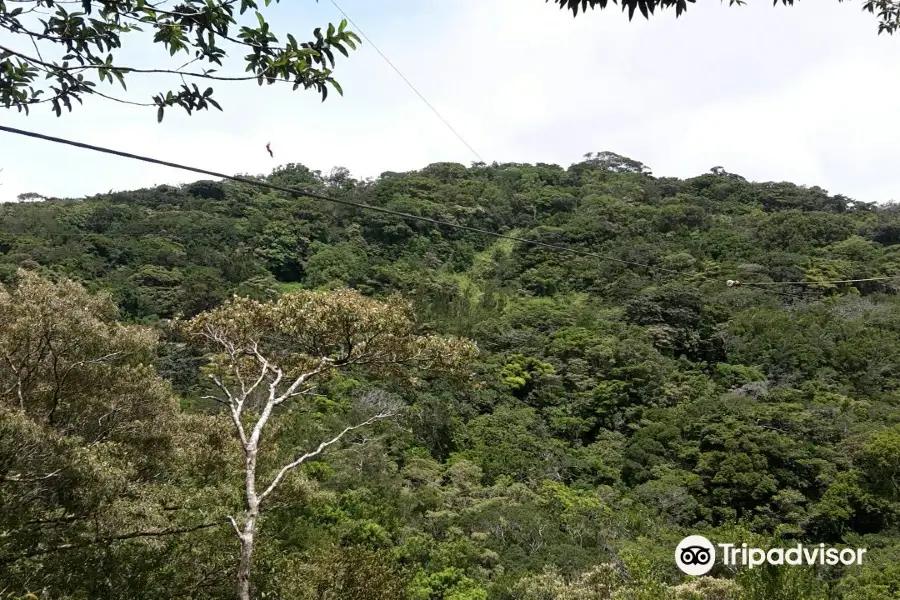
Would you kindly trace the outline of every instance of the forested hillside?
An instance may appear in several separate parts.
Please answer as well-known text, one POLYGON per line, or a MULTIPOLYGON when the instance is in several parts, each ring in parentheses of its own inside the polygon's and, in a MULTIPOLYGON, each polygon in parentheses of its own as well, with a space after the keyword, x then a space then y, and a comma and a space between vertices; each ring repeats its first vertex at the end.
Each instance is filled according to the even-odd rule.
POLYGON ((380 600, 808 599, 883 600, 900 598, 900 277, 900 236, 900 210, 787 183, 753 183, 720 168, 688 180, 654 177, 644 164, 603 152, 567 168, 544 164, 434 164, 411 173, 385 173, 373 181, 356 181, 342 168, 325 175, 296 164, 282 167, 259 180, 609 257, 578 255, 228 181, 102 194, 91 198, 0 205, 0 504, 0 596, 34 593, 41 599, 234 598, 239 543, 228 517, 243 509, 242 453, 228 413, 209 392, 216 365, 183 323, 245 327, 237 307, 290 307, 289 298, 332 298, 360 321, 339 324, 359 336, 398 316, 396 292, 410 303, 417 324, 409 340, 471 339, 477 346, 460 379, 422 368, 411 378, 368 370, 362 362, 334 372, 295 410, 285 409, 266 438, 266 469, 352 422, 361 398, 391 398, 400 413, 347 436, 291 473, 261 515, 252 576, 254 598, 380 600), (715 569, 708 578, 690 579, 676 568, 671 555, 680 539, 692 533, 763 545, 810 543, 868 548, 862 566, 715 569))

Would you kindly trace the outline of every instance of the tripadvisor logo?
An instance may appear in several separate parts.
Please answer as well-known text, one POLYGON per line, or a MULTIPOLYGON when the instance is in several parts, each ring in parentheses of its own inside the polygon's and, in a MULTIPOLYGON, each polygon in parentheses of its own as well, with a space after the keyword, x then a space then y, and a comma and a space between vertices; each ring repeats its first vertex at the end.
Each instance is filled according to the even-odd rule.
POLYGON ((675 557, 676 565, 685 573, 691 575, 703 575, 710 571, 714 565, 716 552, 714 546, 705 536, 693 535, 685 538, 676 546, 675 557))
POLYGON ((720 550, 722 564, 728 566, 746 566, 751 569, 764 564, 777 565, 860 565, 867 550, 850 548, 840 549, 828 547, 823 544, 809 546, 801 544, 788 548, 773 548, 766 550, 760 548, 750 547, 746 544, 720 543, 714 544, 704 536, 693 535, 685 538, 677 545, 675 552, 675 562, 679 569, 686 574, 699 576, 708 573, 715 563, 717 553, 716 546, 720 550))

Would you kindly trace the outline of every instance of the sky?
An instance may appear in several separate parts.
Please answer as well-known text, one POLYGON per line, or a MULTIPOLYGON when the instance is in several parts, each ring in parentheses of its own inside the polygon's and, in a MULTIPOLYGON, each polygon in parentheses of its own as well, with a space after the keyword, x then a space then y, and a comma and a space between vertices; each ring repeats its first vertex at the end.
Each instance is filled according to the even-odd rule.
MULTIPOLYGON (((336 0, 353 21, 476 151, 478 157, 462 143, 368 43, 338 62, 335 75, 345 91, 322 102, 315 91, 291 91, 289 84, 258 87, 255 82, 215 84, 223 110, 189 115, 172 108, 158 125, 154 109, 119 105, 94 97, 59 118, 42 105, 28 115, 0 109, 1 124, 231 174, 266 174, 280 164, 298 163, 327 172, 336 165, 348 168, 355 177, 376 177, 384 171, 411 171, 435 162, 544 162, 567 166, 593 151, 610 151, 644 162, 658 176, 692 177, 717 166, 755 181, 787 181, 821 188, 869 203, 900 199, 900 113, 896 104, 900 91, 900 36, 877 35, 877 18, 860 10, 860 1, 814 0, 786 7, 759 0, 737 8, 709 0, 691 6, 678 20, 670 9, 645 21, 637 14, 632 22, 617 8, 573 16, 544 0, 336 0), (271 142, 274 160, 264 149, 271 142)), ((74 198, 110 191, 189 182, 203 176, 0 132, 0 201, 10 201, 23 192, 74 198)), ((332 0, 303 0, 271 5, 265 13, 277 34, 293 33, 300 41, 310 39, 312 28, 342 19, 332 0)), ((168 63, 165 51, 140 39, 122 52, 123 65, 150 67, 168 63)), ((126 98, 146 101, 152 93, 181 83, 164 77, 132 75, 126 98)), ((238 51, 220 74, 240 74, 243 70, 238 51)), ((107 93, 126 94, 109 86, 107 93)))

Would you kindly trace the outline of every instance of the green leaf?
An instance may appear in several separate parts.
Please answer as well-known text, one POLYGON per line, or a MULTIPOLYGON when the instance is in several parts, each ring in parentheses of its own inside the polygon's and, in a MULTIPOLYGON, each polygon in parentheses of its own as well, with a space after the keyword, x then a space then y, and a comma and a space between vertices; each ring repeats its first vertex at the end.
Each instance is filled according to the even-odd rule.
POLYGON ((164 112, 164 108, 165 107, 161 106, 158 108, 157 115, 157 119, 158 123, 161 123, 163 119, 164 112))

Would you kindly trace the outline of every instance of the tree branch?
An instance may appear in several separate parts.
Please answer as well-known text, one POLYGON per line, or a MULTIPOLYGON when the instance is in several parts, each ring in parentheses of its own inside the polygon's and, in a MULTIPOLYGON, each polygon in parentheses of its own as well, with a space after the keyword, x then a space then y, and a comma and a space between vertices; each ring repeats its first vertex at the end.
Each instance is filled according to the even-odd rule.
POLYGON ((262 382, 267 374, 270 368, 273 368, 276 372, 280 373, 281 371, 277 366, 271 365, 269 361, 259 353, 257 341, 252 342, 251 350, 257 360, 261 365, 261 372, 257 380, 246 390, 242 390, 245 398, 251 394, 262 382))
POLYGON ((44 475, 31 477, 20 475, 0 476, 0 482, 11 482, 20 483, 41 481, 49 479, 58 475, 64 469, 58 469, 55 471, 44 475))
POLYGON ((9 557, 0 557, 0 564, 10 564, 19 560, 60 552, 80 549, 99 544, 116 542, 147 537, 161 537, 186 534, 217 526, 221 523, 216 521, 202 524, 191 527, 178 529, 168 529, 153 531, 139 531, 115 536, 99 537, 89 541, 68 543, 40 550, 35 550, 9 557))
POLYGON ((271 483, 259 497, 260 502, 273 492, 287 474, 307 460, 320 454, 328 447, 338 442, 348 433, 352 431, 369 425, 377 421, 397 416, 395 412, 384 412, 376 415, 359 424, 346 427, 336 436, 329 440, 321 442, 315 450, 305 453, 295 460, 283 466, 271 483))
POLYGON ((228 403, 217 396, 211 395, 206 395, 204 396, 200 396, 200 399, 205 400, 212 400, 224 406, 228 407, 232 406, 228 403))
POLYGON ((289 398, 295 395, 298 388, 305 383, 314 377, 331 368, 333 361, 327 358, 321 358, 319 367, 301 375, 291 384, 285 392, 273 400, 276 405, 280 404, 289 398))
POLYGON ((230 413, 233 423, 235 426, 242 444, 242 447, 246 454, 248 441, 241 419, 241 415, 239 410, 236 406, 231 406, 230 413))
MULTIPOLYGON (((160 74, 177 75, 203 79, 223 81, 250 81, 262 78, 269 79, 273 77, 264 70, 253 75, 247 76, 224 76, 212 75, 207 73, 187 72, 168 69, 146 69, 130 67, 118 67, 107 65, 81 65, 73 67, 65 67, 45 62, 39 59, 18 52, 4 46, 0 46, 1 50, 28 62, 54 71, 67 73, 88 70, 106 69, 119 71, 123 73, 160 74)), ((287 79, 275 78, 276 81, 282 81, 290 83, 298 83, 287 79)))
POLYGON ((242 535, 240 529, 237 524, 236 520, 231 516, 229 515, 227 518, 232 526, 232 527, 239 539, 242 535))
POLYGON ((217 387, 225 393, 227 400, 216 399, 227 406, 237 406, 238 403, 236 399, 231 393, 227 386, 215 375, 211 374, 209 377, 217 387))

